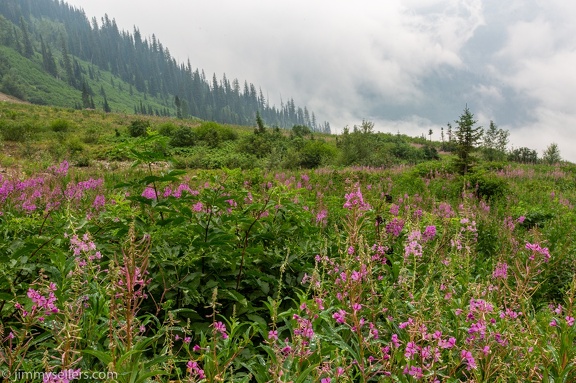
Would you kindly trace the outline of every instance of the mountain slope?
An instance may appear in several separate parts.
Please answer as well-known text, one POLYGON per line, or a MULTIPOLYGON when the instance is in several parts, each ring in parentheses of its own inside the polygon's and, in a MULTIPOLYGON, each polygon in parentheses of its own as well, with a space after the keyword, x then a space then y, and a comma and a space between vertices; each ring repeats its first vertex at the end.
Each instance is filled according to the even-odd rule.
POLYGON ((119 30, 114 20, 106 16, 99 22, 94 18, 90 22, 82 11, 55 0, 3 0, 0 4, 0 90, 34 103, 81 108, 99 108, 124 112, 132 111, 143 114, 170 115, 184 118, 190 116, 226 123, 252 125, 258 111, 268 124, 286 128, 296 125, 305 125, 316 131, 330 132, 329 123, 317 123, 313 111, 296 106, 292 99, 278 107, 269 105, 261 90, 247 81, 229 80, 224 73, 220 80, 214 74, 209 81, 203 70, 193 69, 190 64, 177 63, 168 49, 153 35, 150 41, 143 39, 136 27, 133 34, 119 30))

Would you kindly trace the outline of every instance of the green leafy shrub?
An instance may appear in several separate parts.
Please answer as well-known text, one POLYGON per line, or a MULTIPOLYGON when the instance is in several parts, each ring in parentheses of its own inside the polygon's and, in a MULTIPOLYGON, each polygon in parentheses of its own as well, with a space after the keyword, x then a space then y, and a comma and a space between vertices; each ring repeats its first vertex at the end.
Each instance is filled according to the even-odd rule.
POLYGON ((186 126, 182 126, 173 131, 172 137, 170 141, 170 145, 174 147, 189 147, 195 145, 197 138, 195 132, 190 128, 186 126))
POLYGON ((232 141, 237 139, 238 137, 237 133, 233 129, 226 127, 214 122, 204 122, 198 127, 194 131, 198 140, 204 142, 208 146, 213 148, 219 146, 222 142, 227 141, 232 141))
POLYGON ((333 160, 337 154, 336 148, 320 140, 308 140, 300 152, 299 165, 304 168, 316 168, 333 160))
POLYGON ((178 129, 177 125, 171 122, 166 122, 161 124, 157 127, 159 134, 164 135, 162 136, 172 137, 173 133, 178 129))
POLYGON ((0 121, 0 130, 2 137, 5 141, 17 142, 21 143, 30 140, 35 129, 31 124, 27 123, 20 124, 13 122, 0 121))
POLYGON ((131 122, 131 123, 128 127, 128 132, 131 137, 141 137, 147 135, 147 130, 150 126, 150 122, 145 120, 138 119, 131 122))
POLYGON ((71 127, 71 123, 67 120, 62 119, 58 119, 51 122, 49 128, 54 132, 61 132, 65 133, 69 131, 71 127))
POLYGON ((472 174, 467 178, 470 184, 471 188, 474 188, 476 195, 480 198, 488 200, 501 198, 507 194, 509 190, 505 179, 482 172, 477 172, 472 174))

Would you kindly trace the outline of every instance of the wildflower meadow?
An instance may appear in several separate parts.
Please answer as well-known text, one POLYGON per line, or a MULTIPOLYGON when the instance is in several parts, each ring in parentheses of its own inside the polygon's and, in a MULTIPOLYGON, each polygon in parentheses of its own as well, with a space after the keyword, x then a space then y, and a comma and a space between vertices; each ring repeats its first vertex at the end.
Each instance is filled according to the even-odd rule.
POLYGON ((6 381, 17 381, 18 371, 41 371, 45 382, 90 381, 86 372, 114 373, 102 381, 135 382, 441 382, 576 381, 575 270, 576 261, 575 167, 514 165, 488 166, 464 177, 427 164, 383 169, 357 168, 298 171, 231 170, 187 172, 152 166, 145 153, 136 151, 145 166, 106 174, 70 167, 66 161, 33 173, 1 174, 0 181, 0 369, 6 381))

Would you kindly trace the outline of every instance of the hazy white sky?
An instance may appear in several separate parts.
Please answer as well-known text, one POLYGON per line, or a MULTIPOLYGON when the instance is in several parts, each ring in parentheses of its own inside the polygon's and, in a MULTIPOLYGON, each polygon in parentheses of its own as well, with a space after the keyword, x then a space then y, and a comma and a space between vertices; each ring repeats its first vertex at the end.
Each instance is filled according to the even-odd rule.
POLYGON ((101 19, 106 12, 123 29, 131 32, 136 25, 144 37, 155 35, 180 63, 190 58, 192 66, 205 70, 206 74, 246 80, 260 87, 273 103, 279 105, 281 99, 294 98, 296 104, 314 110, 318 121, 329 120, 334 131, 360 123, 364 118, 373 121, 377 130, 419 135, 433 128, 434 138, 439 139, 440 127, 457 119, 466 104, 484 127, 491 121, 511 132, 511 144, 542 150, 553 141, 558 143, 563 157, 576 163, 576 109, 573 104, 576 92, 576 2, 563 0, 354 0, 275 0, 223 0, 205 1, 171 0, 66 0, 70 4, 84 9, 87 17, 101 19))

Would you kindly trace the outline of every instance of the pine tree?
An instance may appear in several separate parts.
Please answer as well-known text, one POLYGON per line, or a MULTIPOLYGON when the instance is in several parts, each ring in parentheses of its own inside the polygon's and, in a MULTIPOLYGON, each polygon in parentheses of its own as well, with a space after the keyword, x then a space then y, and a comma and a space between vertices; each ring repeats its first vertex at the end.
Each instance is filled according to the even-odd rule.
POLYGON ((481 127, 475 127, 477 121, 473 119, 475 118, 466 105, 463 113, 458 120, 455 121, 457 125, 455 132, 458 159, 457 164, 462 174, 466 174, 470 167, 473 159, 471 155, 482 137, 483 131, 481 127))
POLYGON ((108 103, 106 96, 104 96, 103 109, 105 113, 110 113, 111 111, 111 109, 108 103))
POLYGON ((24 46, 23 47, 23 52, 22 52, 25 57, 30 58, 33 56, 34 52, 33 46, 27 29, 24 21, 23 17, 20 17, 20 24, 22 32, 24 46))

